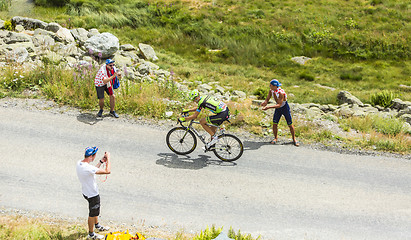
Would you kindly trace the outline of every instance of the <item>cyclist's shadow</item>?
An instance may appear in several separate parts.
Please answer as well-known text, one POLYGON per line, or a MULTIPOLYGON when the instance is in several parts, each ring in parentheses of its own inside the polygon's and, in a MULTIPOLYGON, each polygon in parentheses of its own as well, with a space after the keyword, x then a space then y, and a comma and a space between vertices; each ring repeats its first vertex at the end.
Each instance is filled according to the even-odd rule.
POLYGON ((217 160, 212 160, 210 156, 204 155, 198 155, 198 157, 197 158, 193 158, 189 156, 185 155, 179 155, 172 153, 159 153, 158 155, 160 158, 156 160, 156 164, 166 166, 164 167, 173 168, 177 168, 186 169, 197 170, 201 169, 210 165, 231 166, 235 166, 236 164, 237 163, 231 162, 224 162, 217 160))
POLYGON ((265 142, 264 141, 262 142, 246 141, 243 142, 244 148, 245 151, 252 150, 256 150, 260 148, 265 145, 273 145, 268 142, 269 141, 265 142))

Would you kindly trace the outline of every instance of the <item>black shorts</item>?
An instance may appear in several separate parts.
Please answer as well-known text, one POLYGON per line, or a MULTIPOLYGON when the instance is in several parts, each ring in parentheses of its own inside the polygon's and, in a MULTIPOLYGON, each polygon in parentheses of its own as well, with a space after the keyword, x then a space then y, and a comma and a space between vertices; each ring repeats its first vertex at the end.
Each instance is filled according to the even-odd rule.
POLYGON ((99 195, 89 198, 84 195, 83 195, 86 200, 88 201, 89 205, 89 217, 94 217, 99 216, 100 212, 100 197, 99 195))
POLYGON ((206 119, 207 123, 220 126, 224 121, 228 119, 230 115, 229 116, 229 112, 228 107, 226 110, 219 113, 215 115, 207 117, 206 119))
POLYGON ((109 96, 114 94, 112 87, 108 88, 107 85, 103 85, 105 86, 97 87, 96 86, 97 95, 98 99, 104 99, 104 92, 106 92, 109 96))

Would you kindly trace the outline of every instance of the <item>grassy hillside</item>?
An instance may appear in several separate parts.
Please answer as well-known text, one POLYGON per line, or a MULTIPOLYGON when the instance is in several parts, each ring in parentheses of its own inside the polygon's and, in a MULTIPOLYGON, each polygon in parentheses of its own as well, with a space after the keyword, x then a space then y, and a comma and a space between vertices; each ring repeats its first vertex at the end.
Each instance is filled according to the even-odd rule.
MULTIPOLYGON (((91 0, 66 0, 67 4, 62 7, 38 7, 29 15, 47 21, 55 21, 67 27, 98 28, 101 32, 108 31, 119 37, 122 43, 147 43, 154 46, 160 57, 160 65, 164 68, 175 71, 176 75, 184 80, 205 82, 218 81, 227 86, 252 94, 260 87, 266 87, 268 80, 275 77, 284 82, 284 88, 295 96, 289 101, 296 102, 336 103, 337 90, 348 90, 365 102, 369 102, 372 94, 385 90, 391 91, 403 100, 411 100, 410 88, 401 87, 401 85, 411 85, 411 2, 404 0, 372 0, 366 1, 324 0, 320 1, 302 0, 241 0, 237 1, 225 0, 190 0, 173 1, 121 0, 95 1, 91 0), (289 60, 295 56, 306 56, 314 59, 303 66, 299 65, 289 60), (315 84, 336 88, 336 91, 318 89, 315 84)), ((61 1, 35 0, 37 4, 45 6, 55 2, 62 6, 61 1)))
MULTIPOLYGON (((175 73, 174 78, 193 88, 200 83, 216 82, 230 90, 243 90, 249 95, 254 94, 265 97, 263 93, 267 90, 269 80, 276 78, 282 82, 290 102, 303 103, 337 104, 337 93, 342 90, 349 91, 365 103, 372 103, 372 99, 378 99, 377 94, 397 97, 411 102, 411 3, 406 0, 323 0, 319 1, 301 0, 181 0, 177 1, 119 0, 96 1, 92 0, 35 0, 36 6, 30 9, 25 16, 51 22, 57 22, 68 28, 98 28, 100 32, 111 32, 119 38, 121 44, 131 43, 136 46, 140 43, 152 44, 157 53, 160 67, 175 73), (304 56, 313 58, 304 65, 294 63, 291 58, 296 56, 304 56)), ((0 82, 5 92, 0 91, 0 97, 16 94, 27 88, 41 89, 42 94, 59 102, 88 109, 96 108, 95 93, 91 79, 96 75, 94 70, 86 74, 59 70, 51 65, 37 72, 25 73, 12 68, 4 70, 5 76, 0 82), (83 91, 73 91, 76 86, 74 76, 81 74, 84 84, 83 91), (21 81, 13 81, 18 76, 23 76, 21 81)), ((173 85, 157 85, 125 82, 119 91, 116 109, 121 113, 158 118, 163 118, 166 111, 178 111, 182 106, 157 100, 162 98, 184 100, 173 85)), ((346 131, 353 129, 364 134, 362 141, 345 139, 347 144, 386 151, 407 153, 411 150, 409 133, 402 131, 402 121, 387 119, 373 119, 366 121, 359 119, 338 119, 338 124, 346 131), (382 125, 389 130, 380 130, 382 125)), ((230 126, 236 128, 242 128, 260 135, 270 127, 267 119, 260 109, 251 109, 251 100, 241 102, 229 102, 230 109, 235 109, 236 118, 230 126)), ((343 138, 321 130, 313 123, 295 118, 297 137, 306 141, 326 142, 343 138)), ((7 20, 14 16, 5 10, 0 13, 0 19, 7 20)), ((288 134, 288 127, 280 121, 280 128, 288 134)))

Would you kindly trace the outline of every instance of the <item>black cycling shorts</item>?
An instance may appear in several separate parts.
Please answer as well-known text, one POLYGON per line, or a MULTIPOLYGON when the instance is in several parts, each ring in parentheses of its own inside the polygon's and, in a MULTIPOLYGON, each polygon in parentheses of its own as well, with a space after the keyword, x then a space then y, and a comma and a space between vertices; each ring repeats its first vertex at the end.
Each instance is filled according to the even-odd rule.
POLYGON ((105 86, 97 87, 96 86, 97 95, 98 99, 104 99, 104 92, 106 92, 109 96, 114 94, 112 87, 108 88, 107 85, 103 85, 105 86))
POLYGON ((89 205, 89 217, 94 217, 99 216, 100 212, 100 197, 99 195, 89 198, 84 195, 83 195, 86 200, 88 201, 89 205))
POLYGON ((207 123, 220 126, 224 121, 228 119, 230 115, 229 116, 229 112, 228 107, 226 110, 219 113, 215 115, 207 117, 206 120, 207 123))

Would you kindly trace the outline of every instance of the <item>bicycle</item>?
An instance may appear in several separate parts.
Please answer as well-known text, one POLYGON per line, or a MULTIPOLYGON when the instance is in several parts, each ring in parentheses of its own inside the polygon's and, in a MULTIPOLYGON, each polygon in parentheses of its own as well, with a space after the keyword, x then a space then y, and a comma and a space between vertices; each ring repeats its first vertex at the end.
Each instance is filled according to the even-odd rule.
MULTIPOLYGON (((207 149, 205 137, 200 134, 193 126, 193 124, 200 124, 200 122, 192 120, 189 122, 188 126, 184 126, 180 120, 177 122, 181 125, 173 128, 167 133, 166 140, 167 146, 175 153, 180 155, 184 155, 189 154, 195 150, 197 146, 197 140, 196 135, 205 145, 205 152, 209 151, 213 151, 216 156, 223 161, 231 162, 237 160, 242 156, 244 149, 243 145, 240 139, 233 135, 225 133, 225 129, 217 125, 206 124, 210 126, 217 127, 217 134, 219 141, 215 144, 211 146, 207 149)), ((182 116, 188 116, 183 114, 182 116)))

